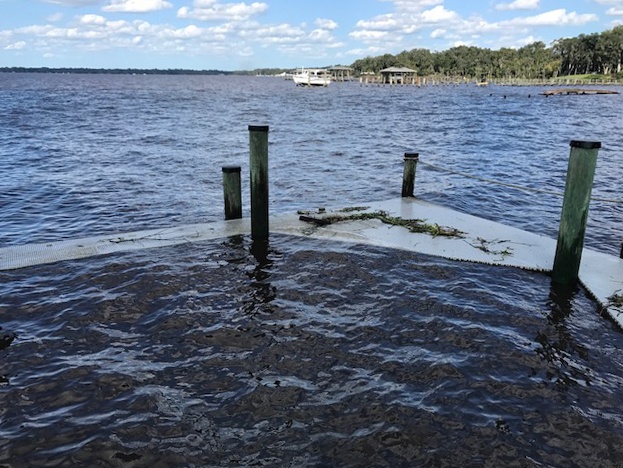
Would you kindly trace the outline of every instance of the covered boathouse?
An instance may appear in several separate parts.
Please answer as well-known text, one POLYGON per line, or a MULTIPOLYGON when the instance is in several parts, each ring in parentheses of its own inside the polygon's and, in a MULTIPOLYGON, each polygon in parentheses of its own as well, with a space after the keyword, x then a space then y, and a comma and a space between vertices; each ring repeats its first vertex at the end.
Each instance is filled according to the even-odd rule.
POLYGON ((416 79, 416 71, 412 69, 405 67, 391 67, 380 70, 383 84, 413 84, 416 79))
POLYGON ((340 82, 351 81, 353 78, 354 69, 350 67, 344 66, 336 66, 327 68, 330 72, 332 81, 340 82))

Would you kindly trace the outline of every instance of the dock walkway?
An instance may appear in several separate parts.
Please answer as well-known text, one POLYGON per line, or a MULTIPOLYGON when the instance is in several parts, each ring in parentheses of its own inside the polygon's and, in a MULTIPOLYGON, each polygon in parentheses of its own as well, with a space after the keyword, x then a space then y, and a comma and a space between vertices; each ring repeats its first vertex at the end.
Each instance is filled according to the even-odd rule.
MULTIPOLYGON (((319 221, 315 223, 301 221, 299 213, 278 214, 270 219, 270 233, 372 245, 421 253, 453 260, 516 267, 533 271, 550 272, 554 262, 556 240, 487 220, 413 198, 399 198, 368 204, 365 208, 314 212, 306 219, 319 221), (403 220, 420 220, 430 225, 460 230, 460 236, 433 236, 427 233, 414 233, 403 227, 384 223, 377 219, 346 220, 325 225, 323 219, 338 213, 347 217, 352 212, 363 213, 382 212, 403 220)), ((136 232, 119 235, 100 236, 74 240, 0 248, 0 270, 8 270, 72 259, 86 258, 98 255, 225 238, 230 236, 250 233, 250 219, 242 219, 136 232)), ((612 302, 612 297, 623 292, 623 260, 617 257, 584 248, 579 275, 582 284, 619 326, 623 329, 623 308, 612 302)))

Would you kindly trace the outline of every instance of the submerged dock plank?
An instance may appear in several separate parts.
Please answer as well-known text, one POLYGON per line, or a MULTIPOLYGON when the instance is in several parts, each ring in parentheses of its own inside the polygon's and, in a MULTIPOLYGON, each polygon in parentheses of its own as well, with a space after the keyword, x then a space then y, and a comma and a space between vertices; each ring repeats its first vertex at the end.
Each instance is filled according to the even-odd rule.
MULTIPOLYGON (((378 219, 348 220, 337 222, 307 222, 312 219, 323 220, 337 213, 346 214, 354 210, 327 210, 299 219, 299 214, 281 214, 270 218, 270 232, 275 233, 335 241, 357 243, 411 251, 455 260, 516 267, 534 271, 550 272, 554 262, 556 240, 412 198, 399 198, 391 200, 371 203, 364 209, 354 211, 361 213, 383 212, 403 220, 420 220, 425 223, 460 230, 461 236, 435 236, 425 233, 414 233, 403 227, 384 223, 378 219)), ((119 235, 93 237, 75 240, 0 248, 0 270, 8 270, 65 260, 87 258, 92 256, 223 238, 250 233, 250 220, 243 219, 136 232, 119 235)), ((584 248, 579 274, 581 283, 608 312, 618 325, 623 329, 623 308, 613 304, 611 298, 623 290, 623 259, 584 248)))

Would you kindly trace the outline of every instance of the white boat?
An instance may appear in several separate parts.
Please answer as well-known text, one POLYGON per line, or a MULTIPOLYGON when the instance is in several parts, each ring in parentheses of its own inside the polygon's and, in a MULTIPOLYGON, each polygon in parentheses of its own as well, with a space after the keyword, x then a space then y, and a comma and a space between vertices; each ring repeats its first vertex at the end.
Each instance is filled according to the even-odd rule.
POLYGON ((298 85, 303 86, 326 86, 331 83, 331 75, 329 71, 325 69, 302 69, 294 73, 292 77, 293 81, 298 85))

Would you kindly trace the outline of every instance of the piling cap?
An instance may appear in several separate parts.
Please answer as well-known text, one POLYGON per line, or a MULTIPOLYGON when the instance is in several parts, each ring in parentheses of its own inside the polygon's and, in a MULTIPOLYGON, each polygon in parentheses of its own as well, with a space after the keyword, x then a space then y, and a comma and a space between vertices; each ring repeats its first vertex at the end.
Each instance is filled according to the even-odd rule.
POLYGON ((237 173, 241 172, 241 166, 229 165, 227 166, 223 166, 222 168, 222 172, 225 173, 237 173))
POLYGON ((404 155, 404 159, 416 159, 416 161, 419 157, 419 153, 413 152, 406 152, 404 155))
POLYGON ((267 125, 259 126, 253 125, 249 125, 247 129, 251 132, 268 132, 269 130, 269 126, 267 125))
POLYGON ((601 142, 580 141, 574 140, 570 142, 570 146, 573 148, 588 149, 597 149, 601 148, 601 142))

